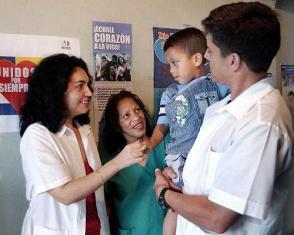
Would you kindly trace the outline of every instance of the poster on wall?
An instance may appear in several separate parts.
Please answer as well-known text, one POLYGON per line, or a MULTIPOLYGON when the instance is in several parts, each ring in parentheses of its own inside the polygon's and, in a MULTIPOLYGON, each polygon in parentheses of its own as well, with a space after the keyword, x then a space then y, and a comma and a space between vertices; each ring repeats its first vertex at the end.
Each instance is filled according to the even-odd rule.
POLYGON ((70 55, 80 56, 80 44, 78 39, 74 38, 49 36, 30 35, 12 34, 4 34, 0 33, 0 133, 15 132, 19 132, 19 115, 20 109, 24 102, 25 94, 28 90, 28 79, 38 62, 44 57, 52 54, 59 53, 72 54, 70 55))
POLYGON ((294 65, 281 65, 282 83, 282 93, 291 112, 294 118, 294 65))
POLYGON ((162 92, 171 84, 174 82, 174 81, 169 71, 169 66, 167 63, 163 49, 164 44, 167 39, 173 34, 179 30, 180 29, 161 28, 153 27, 154 59, 154 116, 155 120, 157 119, 157 115, 158 113, 160 100, 162 92))
POLYGON ((93 98, 94 104, 95 138, 98 142, 99 130, 99 124, 106 104, 110 95, 118 93, 121 89, 132 90, 132 28, 131 24, 104 22, 93 22, 92 26, 93 38, 93 53, 94 75, 94 93, 93 98))

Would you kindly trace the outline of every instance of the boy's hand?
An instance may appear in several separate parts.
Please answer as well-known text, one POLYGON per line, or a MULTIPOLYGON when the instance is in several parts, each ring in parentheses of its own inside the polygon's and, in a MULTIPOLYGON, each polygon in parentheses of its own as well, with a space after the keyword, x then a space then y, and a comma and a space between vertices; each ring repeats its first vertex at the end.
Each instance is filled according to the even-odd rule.
POLYGON ((146 151, 145 149, 144 154, 148 154, 154 149, 154 145, 151 141, 150 139, 144 139, 143 142, 146 147, 146 151))
POLYGON ((172 179, 178 178, 177 177, 177 175, 171 167, 167 167, 162 170, 162 173, 166 179, 168 179, 169 186, 173 189, 177 191, 183 192, 182 191, 182 189, 173 183, 172 179))

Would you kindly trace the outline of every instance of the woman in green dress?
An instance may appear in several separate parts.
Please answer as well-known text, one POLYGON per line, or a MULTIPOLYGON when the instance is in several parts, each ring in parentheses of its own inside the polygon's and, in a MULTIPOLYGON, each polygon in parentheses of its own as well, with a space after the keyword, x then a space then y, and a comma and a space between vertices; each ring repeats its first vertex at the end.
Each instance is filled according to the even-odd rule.
MULTIPOLYGON (((141 162, 122 170, 110 179, 105 188, 106 198, 109 201, 111 234, 128 235, 161 235, 163 219, 165 213, 156 200, 152 187, 155 179, 154 169, 164 167, 164 145, 160 144, 157 148, 145 154, 146 158, 141 162)), ((136 142, 138 139, 148 143, 152 132, 152 128, 150 120, 150 116, 141 100, 133 93, 126 91, 123 91, 111 97, 108 102, 105 109, 104 117, 101 123, 100 138, 99 149, 102 162, 105 163, 111 160, 126 144, 136 142)))

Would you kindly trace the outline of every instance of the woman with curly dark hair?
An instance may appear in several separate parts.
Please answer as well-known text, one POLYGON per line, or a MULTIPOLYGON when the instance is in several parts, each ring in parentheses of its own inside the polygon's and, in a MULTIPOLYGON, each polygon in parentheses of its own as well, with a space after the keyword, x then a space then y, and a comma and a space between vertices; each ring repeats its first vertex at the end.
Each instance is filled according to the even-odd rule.
MULTIPOLYGON (((157 202, 152 187, 155 177, 154 172, 155 168, 164 168, 164 145, 162 144, 151 152, 146 154, 145 160, 122 170, 112 177, 106 185, 106 197, 110 204, 110 220, 111 234, 156 235, 161 235, 164 212, 157 202)), ((101 122, 100 139, 99 143, 101 159, 103 163, 107 163, 111 161, 116 154, 128 144, 141 140, 142 142, 149 143, 149 138, 152 133, 152 126, 150 120, 150 116, 145 106, 138 96, 128 91, 123 90, 118 94, 111 96, 106 106, 103 118, 101 122)))
POLYGON ((24 174, 26 179, 26 192, 27 198, 30 202, 30 206, 25 217, 22 231, 23 235, 67 234, 76 235, 109 234, 108 219, 106 214, 103 190, 103 184, 118 171, 126 167, 143 160, 143 153, 146 147, 143 143, 138 141, 127 146, 110 161, 102 167, 89 123, 88 111, 92 95, 91 84, 91 78, 86 63, 81 59, 63 54, 57 54, 43 59, 33 73, 29 81, 29 88, 26 101, 21 111, 20 133, 22 137, 20 145, 24 174))

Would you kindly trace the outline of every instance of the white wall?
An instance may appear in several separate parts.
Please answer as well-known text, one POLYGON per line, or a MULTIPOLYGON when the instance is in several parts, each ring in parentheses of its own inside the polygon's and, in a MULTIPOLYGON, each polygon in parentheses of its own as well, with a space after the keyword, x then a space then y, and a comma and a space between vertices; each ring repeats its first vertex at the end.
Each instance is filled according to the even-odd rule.
MULTIPOLYGON (((294 32, 293 28, 294 18, 294 0, 280 0, 277 5, 277 11, 279 15, 280 22, 282 26, 281 31, 281 47, 277 57, 277 73, 280 79, 278 85, 280 89, 282 85, 281 81, 281 77, 280 64, 294 64, 294 32)), ((294 173, 292 176, 292 180, 290 180, 290 188, 288 198, 288 203, 286 207, 286 214, 285 223, 286 235, 294 235, 294 226, 293 222, 294 212, 294 173)), ((294 120, 293 123, 294 125, 294 120)))
MULTIPOLYGON (((48 35, 58 35, 80 38, 81 46, 81 57, 88 63, 89 67, 92 71, 92 38, 91 25, 92 21, 105 21, 131 23, 133 31, 133 50, 132 75, 134 83, 134 92, 138 93, 143 100, 152 112, 153 104, 153 96, 152 92, 153 84, 153 58, 152 27, 160 27, 183 28, 189 25, 197 27, 201 27, 200 20, 207 16, 210 10, 222 4, 233 2, 232 0, 216 0, 212 1, 196 0, 184 0, 180 2, 176 0, 127 0, 123 1, 115 0, 74 0, 70 1, 66 0, 44 0, 40 1, 36 0, 20 0, 10 1, 0 0, 0 32, 5 33, 33 34, 48 35)), ((271 3, 273 0, 262 0, 266 3, 271 3)))
MULTIPOLYGON (((50 35, 74 37, 80 38, 81 48, 81 56, 88 64, 92 72, 92 36, 91 27, 92 21, 104 21, 128 23, 132 24, 133 38, 133 53, 132 72, 134 92, 138 94, 152 111, 153 105, 153 60, 152 27, 159 27, 182 28, 188 25, 200 27, 200 20, 207 16, 210 10, 222 4, 233 2, 230 0, 216 0, 212 1, 200 0, 123 0, 45 0, 16 0, 12 1, 0 0, 0 33, 7 33, 50 35)), ((1 234, 6 235, 15 235, 20 234, 20 229, 22 221, 27 205, 25 198, 25 186, 18 147, 19 143, 19 137, 18 133, 12 133, 8 134, 0 134, 0 222, 1 234)), ((286 24, 287 30, 290 30, 290 24, 286 24)), ((285 54, 289 53, 286 45, 285 54)), ((289 14, 293 17, 293 11, 289 14)), ((285 14, 288 19, 288 13, 285 14)))
MULTIPOLYGON (((277 3, 277 12, 279 15, 280 22, 282 26, 281 31, 281 47, 277 57, 277 66, 279 78, 281 78, 280 67, 281 64, 293 64, 294 62, 294 32, 293 28, 294 18, 294 1, 292 0, 283 0, 277 3)), ((279 85, 282 86, 281 82, 279 85)))

